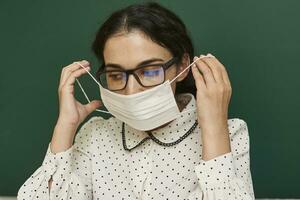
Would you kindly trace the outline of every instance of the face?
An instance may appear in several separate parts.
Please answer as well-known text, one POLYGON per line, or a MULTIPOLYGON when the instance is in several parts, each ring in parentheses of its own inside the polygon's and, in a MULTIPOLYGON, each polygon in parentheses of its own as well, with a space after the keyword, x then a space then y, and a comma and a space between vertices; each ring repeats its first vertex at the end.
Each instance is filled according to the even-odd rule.
MULTIPOLYGON (((153 64, 164 63, 172 58, 172 54, 165 48, 157 44, 140 31, 133 31, 129 33, 123 32, 115 35, 107 40, 103 52, 105 64, 107 70, 112 69, 116 69, 109 66, 110 65, 117 65, 126 70, 138 68, 136 67, 141 63, 150 60, 149 64, 153 64)), ((118 93, 126 95, 133 94, 149 89, 149 87, 143 87, 132 75, 128 77, 128 81, 126 86, 123 90, 115 91, 118 93)), ((167 69, 165 75, 165 80, 172 80, 181 70, 185 69, 188 65, 189 60, 184 58, 182 63, 178 65, 175 64, 167 69)), ((188 69, 184 73, 171 84, 173 92, 175 94, 176 82, 183 80, 188 73, 188 69)))

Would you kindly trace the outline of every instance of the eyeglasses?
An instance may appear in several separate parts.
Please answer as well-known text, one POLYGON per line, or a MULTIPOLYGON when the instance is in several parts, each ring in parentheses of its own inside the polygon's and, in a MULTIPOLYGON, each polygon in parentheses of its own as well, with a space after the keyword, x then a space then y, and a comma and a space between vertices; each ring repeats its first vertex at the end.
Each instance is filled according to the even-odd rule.
POLYGON ((165 82, 165 71, 175 63, 178 61, 177 57, 173 57, 168 61, 164 63, 142 65, 135 69, 129 70, 114 69, 112 70, 98 70, 96 76, 100 83, 102 87, 103 87, 111 91, 115 91, 122 90, 126 87, 128 80, 129 75, 132 74, 138 82, 138 83, 144 87, 151 87, 159 85, 165 82))

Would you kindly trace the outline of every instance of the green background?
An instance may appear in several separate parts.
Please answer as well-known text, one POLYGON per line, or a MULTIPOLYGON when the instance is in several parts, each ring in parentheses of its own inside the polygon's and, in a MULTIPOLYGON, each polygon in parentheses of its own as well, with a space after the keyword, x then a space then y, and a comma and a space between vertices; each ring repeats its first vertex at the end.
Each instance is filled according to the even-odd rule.
MULTIPOLYGON (((279 1, 279 0, 233 1, 180 1, 159 1, 179 15, 185 23, 193 40, 197 55, 212 53, 227 67, 233 90, 229 111, 229 118, 242 118, 247 122, 251 143, 251 169, 256 197, 300 197, 299 123, 300 97, 299 93, 300 79, 299 53, 300 35, 300 1, 294 0, 279 1)), ((135 1, 97 1, 93 0, 79 1, 70 0, 60 1, 7 1, 0 0, 0 9, 1 34, 0 41, 1 65, 0 92, 0 155, 0 195, 16 195, 19 187, 41 164, 51 137, 58 113, 58 104, 57 89, 61 68, 77 60, 86 59, 92 63, 93 73, 99 64, 90 49, 96 31, 103 21, 112 11, 134 2, 135 1)), ((91 99, 100 97, 97 86, 87 75, 80 78, 91 99)), ((85 100, 77 88, 76 95, 85 104, 85 100)))

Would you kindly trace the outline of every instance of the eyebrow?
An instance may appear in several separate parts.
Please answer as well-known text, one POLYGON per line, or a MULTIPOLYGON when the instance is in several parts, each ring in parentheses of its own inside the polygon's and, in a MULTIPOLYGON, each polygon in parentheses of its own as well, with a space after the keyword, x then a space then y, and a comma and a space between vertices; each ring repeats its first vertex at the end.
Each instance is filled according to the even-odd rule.
MULTIPOLYGON (((147 65, 152 63, 156 61, 164 61, 163 59, 159 58, 150 58, 152 59, 148 59, 141 62, 136 66, 136 68, 139 67, 147 65)), ((118 64, 112 63, 108 63, 104 66, 105 68, 108 67, 116 68, 120 69, 124 69, 124 67, 118 64)))

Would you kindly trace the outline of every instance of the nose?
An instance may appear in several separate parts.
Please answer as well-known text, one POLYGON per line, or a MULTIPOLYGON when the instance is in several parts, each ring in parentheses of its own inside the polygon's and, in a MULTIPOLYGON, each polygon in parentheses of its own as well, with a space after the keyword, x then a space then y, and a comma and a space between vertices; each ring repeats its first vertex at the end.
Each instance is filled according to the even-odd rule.
POLYGON ((136 79, 133 74, 130 74, 128 77, 127 84, 124 90, 124 94, 126 95, 133 94, 140 92, 142 90, 141 87, 141 86, 136 79))

